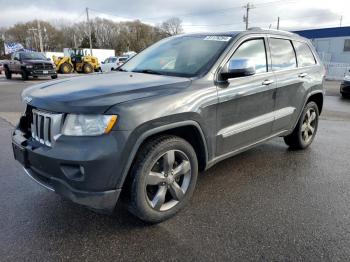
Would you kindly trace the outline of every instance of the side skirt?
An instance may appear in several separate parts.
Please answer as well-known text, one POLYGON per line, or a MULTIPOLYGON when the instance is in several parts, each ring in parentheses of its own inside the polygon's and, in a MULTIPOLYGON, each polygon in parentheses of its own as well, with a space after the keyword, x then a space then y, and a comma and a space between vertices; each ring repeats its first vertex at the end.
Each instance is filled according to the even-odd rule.
POLYGON ((289 131, 287 130, 282 130, 270 136, 257 141, 251 144, 245 146, 241 148, 235 150, 231 152, 219 156, 214 158, 208 162, 206 167, 205 170, 209 169, 211 167, 217 163, 223 160, 231 157, 238 154, 248 150, 265 142, 279 136, 283 136, 287 134, 288 134, 289 131))

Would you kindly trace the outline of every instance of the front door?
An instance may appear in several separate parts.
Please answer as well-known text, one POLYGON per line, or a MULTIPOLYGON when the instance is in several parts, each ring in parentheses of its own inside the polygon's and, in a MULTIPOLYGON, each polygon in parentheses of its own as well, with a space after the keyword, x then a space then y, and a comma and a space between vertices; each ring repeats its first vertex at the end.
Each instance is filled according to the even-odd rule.
POLYGON ((222 86, 218 85, 218 92, 219 102, 217 114, 217 156, 224 155, 253 144, 270 136, 274 119, 274 112, 275 78, 273 72, 270 71, 269 66, 266 46, 266 39, 263 37, 243 40, 230 59, 247 59, 255 63, 256 73, 253 75, 229 79, 227 85, 222 86))

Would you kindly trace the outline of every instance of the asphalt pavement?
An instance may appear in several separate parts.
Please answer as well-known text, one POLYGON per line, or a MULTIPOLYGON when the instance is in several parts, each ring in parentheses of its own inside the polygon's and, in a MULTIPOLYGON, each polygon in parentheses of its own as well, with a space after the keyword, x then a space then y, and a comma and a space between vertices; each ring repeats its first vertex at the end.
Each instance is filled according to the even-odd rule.
POLYGON ((265 144, 222 162, 201 174, 191 203, 175 217, 158 225, 146 225, 129 214, 121 204, 113 216, 100 215, 68 201, 34 183, 24 174, 20 165, 13 160, 11 146, 11 136, 12 126, 23 109, 19 96, 24 87, 40 81, 8 81, 0 77, 0 261, 188 261, 350 261, 350 137, 350 101, 339 97, 339 82, 327 82, 327 94, 317 136, 311 147, 303 151, 290 151, 279 137, 265 144))

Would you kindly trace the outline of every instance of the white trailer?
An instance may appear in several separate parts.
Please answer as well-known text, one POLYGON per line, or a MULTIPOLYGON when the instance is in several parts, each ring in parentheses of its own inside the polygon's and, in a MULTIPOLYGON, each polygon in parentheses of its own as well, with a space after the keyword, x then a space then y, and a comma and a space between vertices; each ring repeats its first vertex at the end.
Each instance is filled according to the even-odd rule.
POLYGON ((51 59, 52 62, 53 60, 53 56, 58 57, 63 57, 64 55, 64 53, 62 52, 46 52, 44 53, 46 57, 51 59))

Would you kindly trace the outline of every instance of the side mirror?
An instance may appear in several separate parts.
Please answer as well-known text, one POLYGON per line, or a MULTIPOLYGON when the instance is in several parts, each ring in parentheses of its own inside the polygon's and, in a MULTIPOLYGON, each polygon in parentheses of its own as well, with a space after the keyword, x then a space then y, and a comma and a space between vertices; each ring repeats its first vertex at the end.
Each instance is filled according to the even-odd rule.
POLYGON ((19 58, 18 57, 14 57, 14 60, 19 61, 19 58))
POLYGON ((243 58, 241 59, 234 59, 229 61, 224 67, 221 72, 221 77, 225 80, 232 78, 239 77, 241 77, 253 75, 256 73, 255 64, 252 60, 243 58))

